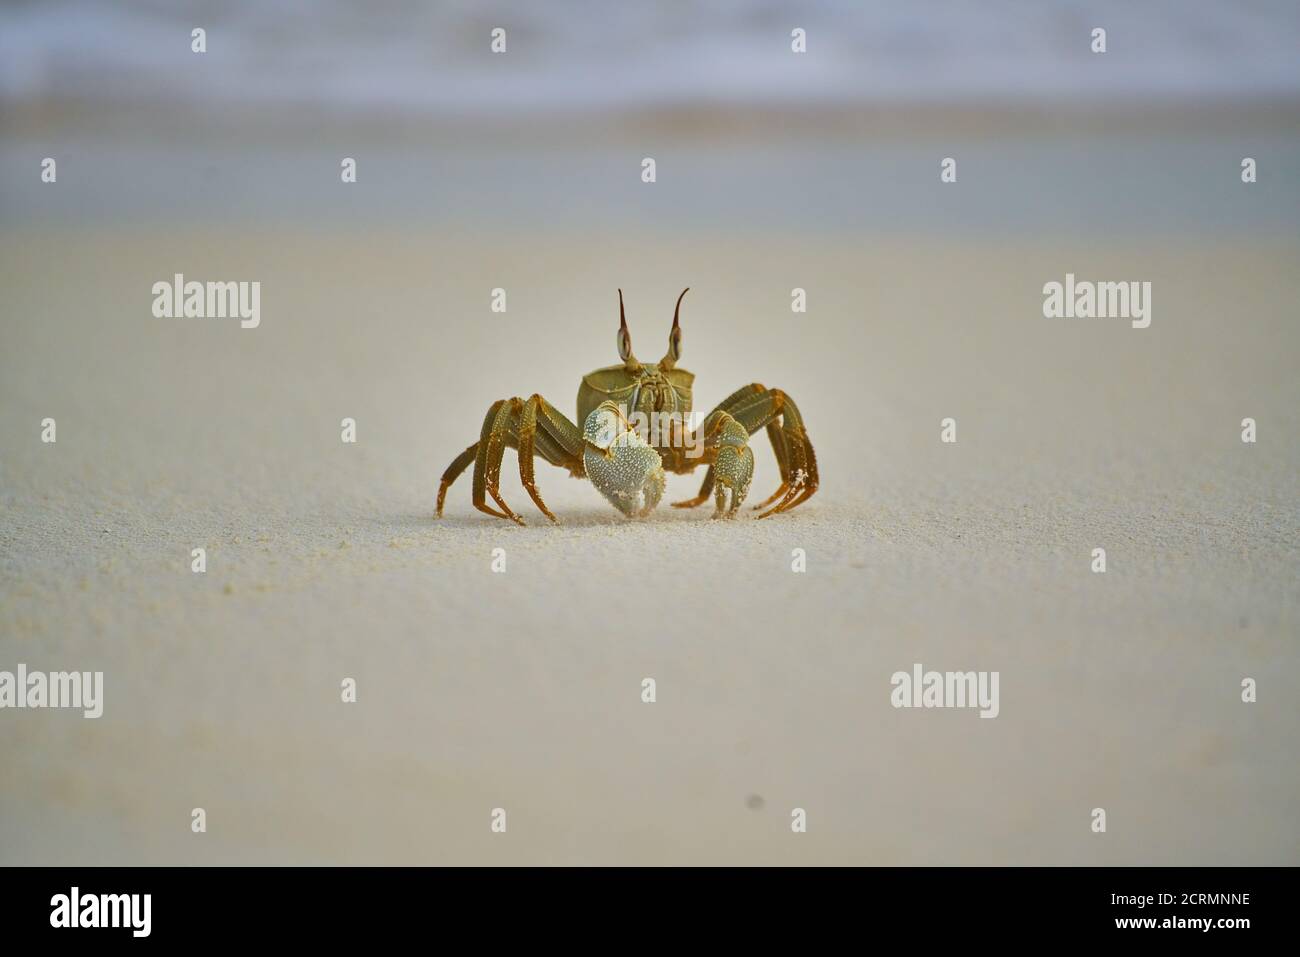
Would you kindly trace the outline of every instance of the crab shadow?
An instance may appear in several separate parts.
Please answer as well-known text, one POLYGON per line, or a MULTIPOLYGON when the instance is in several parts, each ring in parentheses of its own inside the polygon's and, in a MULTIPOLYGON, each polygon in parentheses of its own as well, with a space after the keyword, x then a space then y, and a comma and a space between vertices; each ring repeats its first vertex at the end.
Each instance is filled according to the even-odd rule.
POLYGON ((431 511, 384 516, 373 516, 369 521, 406 534, 440 529, 500 529, 517 528, 525 532, 534 528, 547 529, 636 526, 643 527, 678 525, 683 522, 707 523, 711 521, 713 509, 711 504, 692 509, 679 509, 662 506, 645 518, 627 518, 612 509, 598 507, 570 509, 556 513, 559 523, 552 523, 538 511, 531 514, 520 513, 526 525, 520 526, 508 520, 494 517, 477 511, 448 513, 436 518, 431 511))

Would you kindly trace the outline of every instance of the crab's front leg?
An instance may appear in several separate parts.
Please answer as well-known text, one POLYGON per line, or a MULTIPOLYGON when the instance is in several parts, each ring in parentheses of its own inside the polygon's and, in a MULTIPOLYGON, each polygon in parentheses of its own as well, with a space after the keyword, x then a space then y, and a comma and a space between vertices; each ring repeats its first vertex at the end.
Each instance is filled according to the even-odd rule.
POLYGON ((748 445, 748 430, 728 412, 719 410, 709 415, 703 426, 705 455, 713 458, 709 474, 712 478, 715 503, 714 518, 734 518, 747 495, 754 470, 753 452, 748 445))

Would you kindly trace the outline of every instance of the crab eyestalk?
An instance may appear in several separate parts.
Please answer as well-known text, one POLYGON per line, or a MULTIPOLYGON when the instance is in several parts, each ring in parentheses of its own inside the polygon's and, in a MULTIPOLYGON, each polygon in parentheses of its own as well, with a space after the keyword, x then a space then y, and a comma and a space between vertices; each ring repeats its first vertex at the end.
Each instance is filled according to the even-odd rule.
POLYGON ((660 362, 659 366, 661 370, 666 371, 671 370, 681 355, 682 343, 682 335, 679 320, 681 302, 690 287, 688 287, 679 295, 674 312, 673 325, 670 331, 668 352, 660 362))
POLYGON ((619 288, 620 326, 617 336, 617 344, 620 358, 629 370, 639 369, 640 365, 632 352, 631 338, 626 319, 622 292, 619 288))

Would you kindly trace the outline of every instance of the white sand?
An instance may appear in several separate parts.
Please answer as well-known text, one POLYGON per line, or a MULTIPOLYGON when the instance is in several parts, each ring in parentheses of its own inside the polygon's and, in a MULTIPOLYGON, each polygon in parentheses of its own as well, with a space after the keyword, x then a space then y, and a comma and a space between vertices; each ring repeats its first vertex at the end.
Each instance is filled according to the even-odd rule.
MULTIPOLYGON (((541 235, 513 243, 363 230, 350 234, 178 232, 8 234, 0 246, 4 346, 0 351, 0 667, 104 670, 107 704, 98 722, 61 712, 0 712, 0 863, 941 863, 1300 864, 1297 678, 1298 249, 1273 245, 1195 246, 1170 241, 943 244, 541 235), (687 283, 685 360, 705 409, 747 380, 785 388, 801 403, 823 468, 823 491, 790 516, 725 524, 664 508, 646 522, 626 522, 587 485, 540 466, 540 489, 565 524, 548 528, 519 487, 511 453, 502 492, 530 527, 489 519, 470 508, 468 475, 451 491, 447 518, 431 520, 437 474, 473 438, 492 399, 540 391, 570 415, 580 374, 614 360, 615 286, 625 289, 634 344, 643 357, 662 353, 675 295, 687 283), (1052 322, 1041 317, 1041 284, 1065 274, 1154 282, 1154 322, 1142 332, 1117 321, 1052 322), (149 286, 177 270, 192 278, 262 280, 262 328, 150 317, 149 286), (928 668, 1001 671, 1001 715, 891 709, 889 675, 919 660, 928 668), (790 316, 789 289, 809 289, 808 316, 790 316), (487 311, 492 287, 508 288, 509 313, 487 311), (1243 416, 1259 420, 1258 445, 1238 441, 1243 416), (942 417, 958 419, 958 444, 939 444, 942 417), (341 417, 357 418, 358 445, 339 442, 341 417), (1258 679, 1259 703, 1239 702, 1242 676, 1258 679), (489 833, 491 808, 507 808, 508 834, 489 833), (39 443, 42 417, 58 419, 57 445, 39 443), (207 809, 208 834, 190 834, 190 808, 207 809), (789 833, 792 807, 808 810, 808 834, 789 833), (1107 808, 1108 834, 1089 832, 1091 808, 1107 808), (189 572, 192 547, 208 548, 207 574, 189 572), (359 703, 339 703, 343 677, 359 681, 359 703), (1095 546, 1108 549, 1108 573, 1089 572, 1095 546), (644 676, 657 678, 658 703, 640 703, 644 676), (807 550, 807 574, 790 573, 791 549, 807 550), (489 572, 494 547, 507 549, 507 573, 489 572)), ((776 483, 771 451, 758 435, 755 501, 776 483)), ((672 499, 693 495, 697 479, 669 479, 672 499)))

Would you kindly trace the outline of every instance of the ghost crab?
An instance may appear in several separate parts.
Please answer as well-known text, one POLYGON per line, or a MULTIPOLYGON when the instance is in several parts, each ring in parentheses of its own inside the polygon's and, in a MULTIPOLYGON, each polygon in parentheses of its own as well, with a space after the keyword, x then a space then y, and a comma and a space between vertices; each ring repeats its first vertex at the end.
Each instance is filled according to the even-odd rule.
POLYGON ((525 524, 500 496, 499 481, 505 447, 517 450, 521 482, 538 508, 553 522, 559 521, 540 497, 534 478, 534 456, 569 470, 571 476, 589 478, 606 499, 628 517, 648 515, 658 504, 664 491, 665 470, 684 475, 702 464, 708 467, 697 497, 672 504, 676 508, 696 507, 715 495, 715 517, 734 517, 747 495, 755 461, 747 439, 765 427, 782 477, 776 492, 757 506, 761 519, 793 508, 810 498, 819 487, 816 459, 797 406, 784 392, 755 383, 741 387, 714 408, 696 431, 689 430, 694 374, 675 366, 683 351, 679 309, 688 287, 677 299, 667 353, 657 365, 642 364, 633 354, 620 288, 620 321, 616 342, 622 364, 598 369, 584 376, 578 391, 578 427, 539 394, 495 401, 486 414, 478 441, 457 456, 442 475, 435 508, 441 517, 448 488, 470 464, 474 465, 472 492, 473 506, 487 514, 525 524), (680 424, 646 439, 630 420, 662 420, 664 416, 680 424), (501 511, 487 504, 489 495, 501 511))

